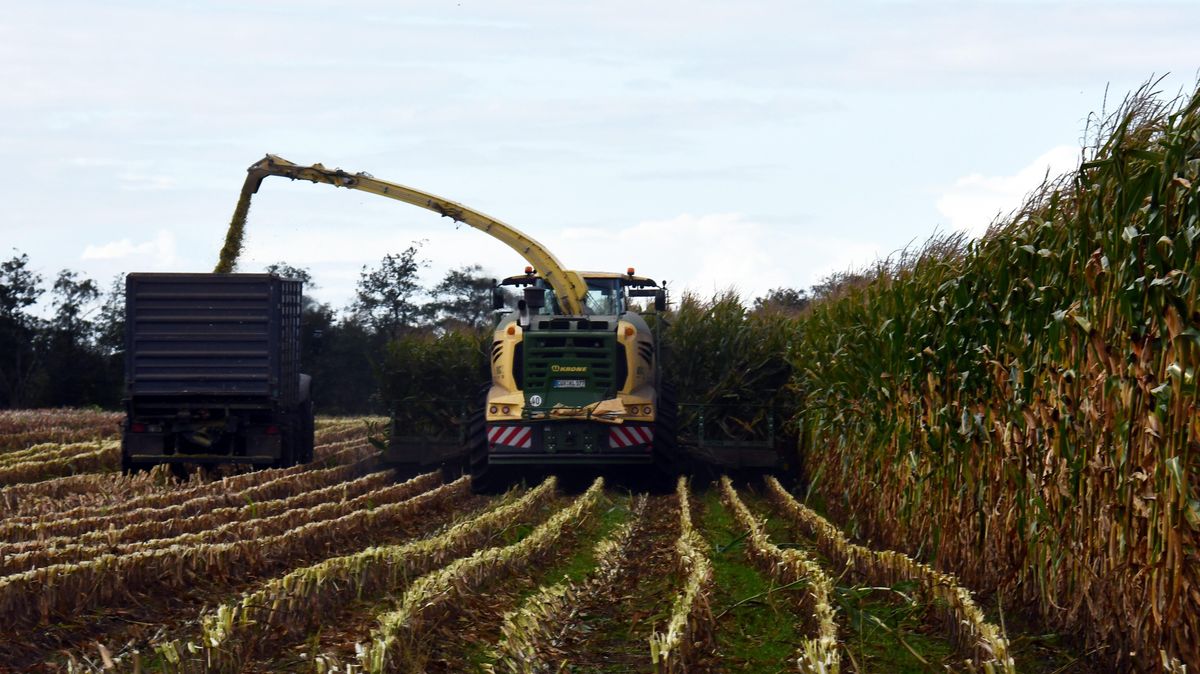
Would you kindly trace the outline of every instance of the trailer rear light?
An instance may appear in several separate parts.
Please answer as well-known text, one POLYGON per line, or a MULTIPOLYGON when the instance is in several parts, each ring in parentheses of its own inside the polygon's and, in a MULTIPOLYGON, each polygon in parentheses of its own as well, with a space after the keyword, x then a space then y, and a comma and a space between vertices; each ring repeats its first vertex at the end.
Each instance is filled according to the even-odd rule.
POLYGON ((145 424, 141 423, 132 423, 130 426, 130 431, 134 433, 144 433, 147 429, 145 424))
POLYGON ((267 435, 280 435, 280 429, 278 425, 274 425, 267 426, 265 431, 267 435))
POLYGON ((498 411, 498 407, 494 405, 489 408, 489 412, 492 414, 496 414, 498 411))
POLYGON ((643 414, 649 416, 652 412, 652 408, 649 406, 644 406, 642 410, 643 414))
POLYGON ((510 412, 510 407, 508 406, 504 406, 501 408, 501 412, 506 415, 511 413, 510 412))

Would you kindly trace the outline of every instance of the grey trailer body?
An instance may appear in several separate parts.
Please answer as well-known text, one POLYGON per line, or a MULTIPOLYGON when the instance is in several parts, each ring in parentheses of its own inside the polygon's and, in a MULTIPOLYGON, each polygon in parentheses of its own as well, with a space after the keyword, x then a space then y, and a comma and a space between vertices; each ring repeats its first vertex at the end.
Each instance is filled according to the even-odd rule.
POLYGON ((300 372, 300 342, 301 282, 271 274, 211 274, 133 273, 126 275, 126 416, 122 447, 124 468, 137 469, 163 463, 240 463, 283 467, 311 459, 313 440, 311 380, 300 372))

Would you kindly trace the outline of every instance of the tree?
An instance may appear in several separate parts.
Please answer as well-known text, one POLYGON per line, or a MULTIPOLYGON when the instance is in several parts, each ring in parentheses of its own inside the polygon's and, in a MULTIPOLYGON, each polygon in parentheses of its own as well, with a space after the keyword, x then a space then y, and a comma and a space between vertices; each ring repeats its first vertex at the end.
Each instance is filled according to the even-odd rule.
POLYGON ((314 289, 318 287, 312 280, 312 275, 310 269, 293 266, 284 261, 280 261, 269 265, 265 268, 266 273, 275 274, 285 278, 290 278, 301 281, 305 287, 314 289))
POLYGON ((15 255, 9 260, 0 264, 0 318, 18 321, 29 317, 23 310, 35 303, 45 291, 39 288, 43 278, 38 274, 28 269, 28 254, 20 254, 15 248, 15 255))
POLYGON ((804 289, 786 288, 773 288, 763 297, 755 298, 753 310, 757 312, 774 312, 795 315, 805 310, 811 301, 809 294, 804 289))
POLYGON ((0 403, 10 407, 18 407, 23 405, 29 381, 37 366, 37 353, 34 346, 39 321, 25 310, 45 292, 40 287, 42 276, 28 269, 29 257, 14 250, 14 257, 0 264, 0 354, 8 354, 0 357, 0 393, 5 397, 0 403))
POLYGON ((464 327, 472 329, 482 329, 489 325, 492 312, 491 291, 495 281, 483 274, 481 265, 476 264, 449 271, 442 281, 431 290, 435 300, 425 305, 431 320, 443 329, 452 329, 456 327, 464 327))
POLYGON ((96 344, 103 354, 111 356, 124 350, 125 315, 125 281, 123 275, 117 275, 113 280, 110 286, 109 291, 99 309, 97 319, 94 327, 96 344))
POLYGON ((835 273, 825 277, 821 281, 810 288, 809 295, 813 301, 824 301, 832 299, 849 289, 864 286, 872 280, 873 276, 866 273, 854 271, 844 271, 835 273))
POLYGON ((413 299, 421 290, 417 276, 420 269, 429 264, 417 257, 419 243, 415 243, 402 253, 385 255, 377 269, 369 270, 364 264, 357 289, 357 299, 351 308, 357 317, 383 336, 393 339, 416 325, 421 309, 413 299))
POLYGON ((45 404, 74 406, 102 402, 113 403, 110 395, 108 357, 101 353, 95 343, 96 326, 88 318, 101 294, 96 283, 71 270, 65 269, 59 272, 51 291, 54 313, 46 325, 43 342, 45 371, 39 387, 45 404))
POLYGON ((89 306, 100 297, 99 287, 91 279, 83 278, 75 271, 65 269, 60 272, 52 288, 53 303, 55 313, 51 321, 51 328, 75 345, 91 342, 93 324, 85 318, 89 306))
POLYGON ((383 348, 382 340, 365 325, 352 315, 336 321, 334 311, 326 305, 318 305, 319 309, 306 315, 308 327, 302 335, 302 355, 305 371, 313 376, 313 398, 316 408, 323 414, 377 414, 386 412, 379 399, 376 364, 382 358, 383 348), (316 329, 322 332, 319 348, 311 336, 316 329))

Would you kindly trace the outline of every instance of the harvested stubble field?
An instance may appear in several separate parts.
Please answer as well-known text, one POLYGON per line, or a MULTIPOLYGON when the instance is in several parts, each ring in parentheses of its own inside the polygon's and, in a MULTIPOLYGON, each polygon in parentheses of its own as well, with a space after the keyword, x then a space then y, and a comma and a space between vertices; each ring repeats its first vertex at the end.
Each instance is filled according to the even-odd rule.
POLYGON ((772 478, 752 487, 725 480, 703 487, 680 480, 674 491, 633 494, 600 480, 573 486, 554 477, 495 496, 473 496, 466 478, 449 481, 435 473, 402 480, 380 465, 364 419, 324 419, 318 424, 316 460, 308 465, 175 481, 163 470, 127 477, 115 472, 112 461, 81 463, 78 474, 61 475, 58 465, 114 446, 115 417, 63 412, 0 413, 0 424, 20 435, 23 445, 1 438, 0 467, 41 463, 48 471, 24 470, 22 481, 0 489, 0 658, 4 671, 283 672, 428 672, 939 671, 1092 671, 1046 635, 1009 633, 952 578, 902 556, 857 545, 772 478))

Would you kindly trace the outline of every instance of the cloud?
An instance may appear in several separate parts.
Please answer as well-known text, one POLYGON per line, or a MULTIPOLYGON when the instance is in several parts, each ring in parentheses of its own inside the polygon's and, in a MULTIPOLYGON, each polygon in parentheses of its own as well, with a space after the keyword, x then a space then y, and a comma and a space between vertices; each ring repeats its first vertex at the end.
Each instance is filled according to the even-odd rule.
MULTIPOLYGON (((632 265, 641 274, 668 281, 676 296, 685 289, 706 295, 733 287, 749 300, 777 287, 808 287, 833 272, 867 265, 886 252, 881 245, 852 232, 813 225, 808 214, 774 220, 731 212, 688 214, 643 220, 623 227, 606 221, 571 227, 530 226, 521 229, 543 243, 568 268, 584 271, 622 271, 632 265)), ((415 240, 424 241, 419 254, 431 263, 421 276, 426 287, 439 281, 449 269, 479 263, 488 275, 498 278, 521 272, 527 261, 496 240, 466 226, 453 227, 435 217, 424 217, 419 211, 397 224, 395 208, 381 210, 378 220, 366 212, 338 221, 337 225, 310 223, 304 215, 285 216, 265 206, 251 228, 239 269, 253 272, 278 259, 311 269, 320 287, 317 297, 338 307, 352 301, 361 266, 376 267, 383 254, 400 252, 415 240)))
POLYGON ((669 281, 676 291, 684 289, 707 295, 729 288, 737 290, 747 299, 762 295, 776 287, 808 287, 830 273, 870 263, 881 255, 881 247, 875 243, 814 232, 817 228, 801 227, 796 223, 765 223, 741 213, 715 213, 711 214, 682 214, 666 219, 648 220, 617 230, 592 227, 566 229, 550 243, 562 260, 584 270, 619 270, 632 265, 642 274, 669 281))
POLYGON ((177 260, 175 236, 169 231, 160 230, 154 239, 136 244, 127 238, 100 244, 88 244, 80 256, 81 260, 134 260, 139 258, 149 261, 152 266, 160 268, 173 266, 177 260))
POLYGON ((117 176, 120 183, 120 189, 127 191, 156 191, 173 189, 176 185, 175 179, 169 176, 153 175, 138 173, 124 173, 117 176))
POLYGON ((1012 175, 988 176, 975 173, 960 178, 937 199, 936 208, 948 221, 950 229, 964 231, 973 236, 982 235, 993 221, 1020 207, 1029 193, 1039 187, 1047 176, 1053 178, 1076 169, 1080 160, 1080 148, 1064 145, 1051 148, 1012 175))

